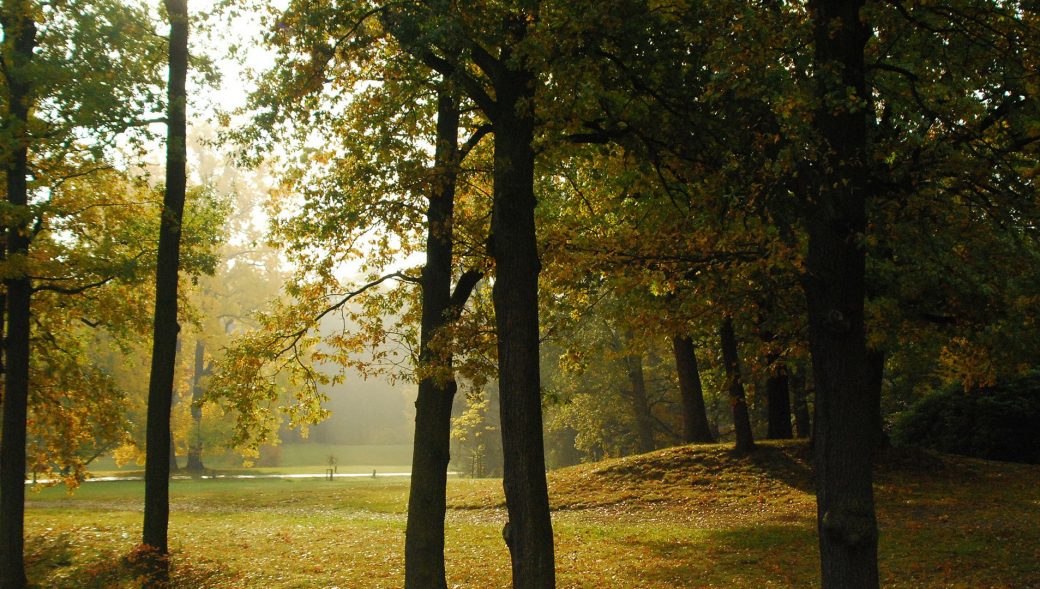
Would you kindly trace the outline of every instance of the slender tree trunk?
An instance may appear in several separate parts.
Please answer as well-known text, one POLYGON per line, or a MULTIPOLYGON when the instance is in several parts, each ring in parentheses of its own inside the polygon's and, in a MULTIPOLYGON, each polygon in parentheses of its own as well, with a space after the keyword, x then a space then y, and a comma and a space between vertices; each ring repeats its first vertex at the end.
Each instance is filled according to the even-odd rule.
POLYGON ((540 271, 534 215, 534 148, 532 144, 535 125, 533 111, 535 75, 514 64, 509 51, 504 49, 500 61, 504 67, 495 81, 496 111, 492 118, 495 132, 493 209, 490 248, 496 263, 496 278, 493 290, 493 302, 496 316, 504 471, 503 481, 509 518, 503 535, 510 549, 514 587, 520 589, 542 589, 555 587, 554 547, 545 473, 539 366, 538 277, 540 271))
POLYGON ((805 370, 804 366, 796 366, 793 370, 789 371, 790 377, 789 381, 793 399, 795 422, 795 433, 797 438, 807 438, 811 435, 810 414, 808 407, 805 370))
POLYGON ((791 408, 789 388, 789 378, 786 365, 781 362, 775 356, 770 359, 770 374, 766 381, 766 389, 768 416, 767 439, 791 439, 793 435, 791 419, 791 408))
MULTIPOLYGON (((172 425, 169 435, 169 469, 171 473, 175 473, 179 471, 179 465, 176 456, 176 447, 172 432, 172 425)), ((172 403, 171 405, 171 412, 172 410, 172 403)))
MULTIPOLYGON (((0 585, 5 589, 21 589, 27 585, 24 563, 24 509, 26 460, 27 410, 29 386, 31 281, 27 274, 21 273, 5 279, 6 294, 7 334, 5 342, 6 368, 3 401, 3 430, 0 442, 0 585)), ((33 90, 31 76, 26 70, 32 61, 36 38, 36 25, 32 19, 33 7, 23 0, 4 0, 2 20, 4 37, 3 74, 6 79, 8 116, 2 127, 8 147, 5 169, 8 204, 18 213, 25 213, 28 201, 28 122, 33 90)), ((20 215, 17 221, 6 230, 6 252, 8 257, 27 258, 30 242, 28 227, 30 217, 20 215)))
POLYGON ((726 377, 726 384, 731 404, 736 438, 735 449, 741 452, 753 451, 755 447, 742 379, 740 372, 739 354, 731 316, 726 316, 720 329, 720 338, 726 377))
POLYGON ((173 382, 179 326, 177 315, 181 228, 186 190, 186 76, 188 64, 188 12, 186 0, 165 0, 170 22, 167 155, 165 192, 159 238, 156 278, 156 295, 153 346, 148 400, 144 516, 142 543, 155 552, 154 575, 148 575, 145 586, 163 586, 168 578, 168 543, 170 451, 170 418, 173 382))
POLYGON ((200 339, 196 339, 194 354, 192 389, 192 404, 190 409, 193 425, 189 438, 189 449, 186 470, 193 473, 202 473, 205 469, 202 457, 203 445, 201 433, 202 408, 201 403, 203 391, 201 383, 202 379, 206 374, 205 357, 205 343, 200 339))
POLYGON ((864 49, 871 32, 860 19, 865 0, 811 0, 810 7, 814 26, 815 64, 819 105, 813 121, 824 153, 819 165, 818 189, 807 206, 808 248, 805 283, 816 400, 814 444, 822 583, 824 589, 878 588, 877 549, 877 527, 872 486, 872 453, 874 445, 876 405, 868 389, 868 368, 864 326, 865 254, 860 245, 866 228, 867 166, 868 159, 866 111, 858 101, 870 99, 865 80, 864 49))
POLYGON ((438 91, 437 140, 435 158, 435 173, 427 213, 426 263, 422 271, 422 307, 419 368, 421 376, 416 403, 416 419, 405 547, 405 588, 410 589, 446 589, 444 549, 444 522, 446 507, 446 475, 450 456, 450 436, 452 404, 457 388, 452 367, 452 354, 430 350, 432 340, 451 318, 451 288, 453 253, 453 214, 457 172, 459 107, 446 82, 438 91))
POLYGON ((875 434, 875 448, 879 450, 889 447, 890 441, 884 429, 884 423, 881 404, 886 354, 884 350, 868 349, 867 357, 869 378, 868 383, 869 391, 873 406, 873 427, 875 434))
POLYGON ((714 441, 707 417, 701 381, 693 341, 689 336, 675 335, 673 339, 673 348, 678 376, 683 414, 683 440, 687 443, 710 443, 714 441))
POLYGON ((624 364, 630 386, 629 395, 636 423, 639 453, 651 452, 656 448, 653 435, 653 417, 648 403, 643 365, 643 356, 639 354, 633 354, 625 357, 624 364))

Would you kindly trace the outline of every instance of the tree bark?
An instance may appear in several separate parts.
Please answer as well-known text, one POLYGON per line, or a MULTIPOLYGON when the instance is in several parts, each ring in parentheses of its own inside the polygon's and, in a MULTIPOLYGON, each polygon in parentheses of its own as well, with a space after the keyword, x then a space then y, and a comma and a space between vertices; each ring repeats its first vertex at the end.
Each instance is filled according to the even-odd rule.
POLYGON ((710 443, 714 441, 707 417, 701 381, 693 341, 689 336, 675 335, 673 339, 673 348, 678 376, 683 414, 683 440, 687 443, 710 443))
POLYGON ((740 371, 739 356, 732 318, 727 315, 722 324, 720 330, 720 338, 726 377, 726 383, 732 409, 736 440, 735 449, 740 452, 746 452, 754 450, 755 446, 750 421, 747 403, 740 371))
POLYGON ((819 105, 813 120, 823 152, 817 171, 817 191, 807 205, 808 248, 805 283, 816 400, 814 445, 822 584, 824 589, 878 588, 877 551, 877 526, 872 486, 872 457, 876 407, 868 389, 868 368, 864 326, 865 254, 860 244, 866 229, 867 167, 867 110, 848 96, 853 92, 857 101, 870 100, 865 78, 864 49, 871 33, 859 16, 865 0, 813 0, 810 4, 815 39, 814 64, 819 105))
POLYGON ((496 264, 496 278, 493 290, 493 301, 496 317, 504 471, 503 481, 509 519, 503 534, 511 554, 514 588, 541 589, 555 587, 554 547, 545 473, 539 366, 538 289, 540 265, 536 243, 534 181, 534 116, 535 76, 514 61, 508 49, 503 49, 499 62, 502 66, 494 82, 496 94, 495 112, 492 118, 495 133, 492 229, 490 248, 496 264))
POLYGON ((451 288, 453 253, 453 214, 459 153, 458 142, 459 105, 446 81, 438 91, 438 108, 435 171, 427 213, 426 263, 422 271, 422 306, 419 366, 421 376, 416 403, 416 420, 405 546, 405 589, 446 589, 444 549, 444 521, 446 509, 446 480, 450 454, 451 410, 457 388, 452 367, 452 353, 441 350, 436 354, 431 348, 432 340, 459 312, 476 280, 459 279, 458 309, 453 309, 451 288))
POLYGON ((653 435, 653 417, 648 403, 643 365, 643 356, 639 354, 632 354, 624 357, 624 365, 630 386, 629 395, 636 424, 639 453, 651 452, 656 448, 653 435))
MULTIPOLYGON (((3 429, 0 450, 0 585, 5 589, 21 589, 27 585, 24 563, 24 509, 26 460, 27 410, 29 388, 31 280, 26 272, 5 278, 6 295, 7 335, 4 345, 6 358, 3 403, 3 429)), ((36 41, 36 25, 32 19, 33 9, 29 3, 21 0, 4 0, 2 20, 4 36, 3 74, 6 79, 8 116, 3 125, 4 138, 10 146, 5 165, 7 199, 12 208, 20 213, 27 212, 28 194, 27 178, 29 173, 28 152, 29 140, 28 123, 33 90, 31 75, 26 71, 32 60, 36 41)), ((6 230, 8 259, 13 256, 27 259, 30 245, 29 228, 30 218, 25 214, 6 230)))
POLYGON ((205 357, 205 345, 201 339, 196 339, 194 354, 192 389, 192 404, 190 409, 193 425, 193 430, 189 435, 189 449, 186 467, 187 471, 193 473, 203 473, 205 469, 202 457, 203 445, 201 433, 202 408, 201 403, 203 392, 201 381, 206 374, 205 357))
POLYGON ((147 420, 144 519, 142 541, 155 554, 154 573, 145 579, 144 586, 164 586, 168 579, 168 545, 170 449, 170 412, 179 325, 177 315, 181 232, 186 186, 186 78, 188 63, 188 12, 186 0, 165 0, 170 21, 166 175, 165 190, 159 236, 156 276, 156 295, 153 344, 149 390, 147 420))
POLYGON ((790 388, 792 393, 795 422, 795 434, 797 438, 807 438, 811 436, 810 413, 808 408, 805 367, 800 365, 789 371, 789 380, 790 388))

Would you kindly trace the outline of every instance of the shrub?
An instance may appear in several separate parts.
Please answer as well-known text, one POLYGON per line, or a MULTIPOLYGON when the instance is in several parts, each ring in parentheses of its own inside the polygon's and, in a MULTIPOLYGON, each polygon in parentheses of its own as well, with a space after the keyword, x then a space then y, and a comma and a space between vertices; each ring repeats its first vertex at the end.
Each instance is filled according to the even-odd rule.
POLYGON ((1040 372, 1032 372, 993 387, 965 390, 960 387, 951 387, 931 393, 914 405, 897 420, 893 429, 893 439, 897 444, 921 446, 945 452, 988 459, 1040 464, 1040 372))

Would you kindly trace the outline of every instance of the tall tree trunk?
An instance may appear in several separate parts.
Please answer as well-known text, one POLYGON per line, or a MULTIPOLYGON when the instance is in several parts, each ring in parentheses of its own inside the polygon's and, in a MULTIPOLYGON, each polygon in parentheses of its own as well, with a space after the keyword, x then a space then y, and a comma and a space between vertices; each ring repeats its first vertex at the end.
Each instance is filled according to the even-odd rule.
POLYGON ((805 285, 809 323, 809 337, 816 393, 816 414, 814 444, 822 583, 824 589, 878 588, 877 551, 877 527, 872 486, 872 457, 876 408, 868 388, 868 368, 864 326, 865 254, 860 245, 866 228, 867 168, 867 111, 860 102, 869 99, 865 78, 864 49, 871 32, 860 19, 865 0, 811 0, 810 5, 814 29, 816 78, 819 106, 813 121, 824 151, 818 166, 817 191, 807 205, 808 251, 806 261, 805 285))
MULTIPOLYGON (((456 315, 451 288, 453 253, 453 214, 459 153, 458 142, 459 105, 446 81, 438 91, 437 139, 435 157, 435 171, 427 213, 426 263, 422 271, 422 310, 420 340, 419 372, 421 376, 416 403, 416 420, 405 546, 405 589, 446 589, 444 550, 444 522, 446 507, 446 481, 450 452, 451 410, 457 387, 454 377, 451 353, 435 353, 430 347, 434 337, 456 315)), ((479 277, 463 275, 457 292, 459 311, 479 277)))
POLYGON ((710 443, 714 441, 707 418, 702 386, 693 341, 689 336, 675 335, 672 339, 680 391, 683 416, 683 440, 687 443, 710 443))
POLYGON ((726 377, 726 384, 731 403, 736 440, 735 449, 741 452, 752 451, 755 447, 740 369, 739 356, 732 318, 726 315, 720 329, 720 338, 726 377))
POLYGON ((793 406, 795 421, 795 434, 797 438, 807 438, 811 435, 810 414, 808 407, 805 369, 803 365, 797 365, 793 370, 789 370, 789 382, 793 400, 793 406))
MULTIPOLYGON (((0 585, 5 589, 21 589, 27 585, 24 563, 24 509, 26 460, 27 410, 29 388, 31 281, 26 272, 5 278, 6 295, 7 335, 5 342, 6 366, 3 400, 3 430, 0 442, 0 585)), ((32 18, 34 8, 25 0, 4 0, 2 24, 4 36, 3 73, 6 79, 8 116, 2 126, 8 148, 5 170, 8 203, 16 212, 25 213, 28 201, 28 121, 33 92, 31 74, 26 71, 32 60, 36 39, 36 26, 32 18)), ((28 215, 18 215, 16 224, 8 227, 6 247, 8 257, 27 258, 30 244, 28 215)))
POLYGON ((651 452, 656 448, 653 435, 653 417, 648 403, 643 365, 643 354, 632 354, 624 357, 624 365, 630 386, 629 395, 636 423, 639 453, 651 452))
POLYGON ((173 382, 179 326, 177 315, 181 233, 186 184, 186 78, 188 63, 188 12, 186 0, 165 0, 170 21, 166 175, 163 209, 160 227, 156 276, 156 294, 153 345, 149 390, 147 420, 144 521, 142 539, 144 545, 155 551, 154 573, 145 580, 145 586, 164 586, 168 578, 168 545, 170 449, 170 424, 173 382))
POLYGON ((196 339, 194 354, 192 389, 192 404, 190 409, 193 425, 189 438, 189 447, 186 470, 193 473, 203 473, 205 469, 202 457, 203 445, 201 433, 202 410, 201 403, 203 392, 201 381, 206 374, 205 357, 205 343, 200 339, 196 339))
POLYGON ((540 265, 536 243, 534 181, 534 148, 532 144, 535 125, 533 110, 536 76, 514 63, 509 51, 504 49, 499 61, 503 65, 495 81, 496 107, 493 119, 495 133, 492 232, 490 248, 496 263, 496 278, 493 290, 493 303, 496 316, 504 471, 503 481, 509 519, 503 534, 510 549, 514 588, 541 589, 555 587, 554 547, 545 473, 539 366, 538 289, 540 265))

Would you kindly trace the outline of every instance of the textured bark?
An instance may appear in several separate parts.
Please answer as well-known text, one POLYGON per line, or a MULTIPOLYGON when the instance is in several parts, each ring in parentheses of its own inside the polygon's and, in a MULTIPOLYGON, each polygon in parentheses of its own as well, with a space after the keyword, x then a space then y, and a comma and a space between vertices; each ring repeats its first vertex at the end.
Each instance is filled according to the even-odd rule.
POLYGON ((740 369, 739 356, 732 318, 727 315, 720 328, 720 337, 722 353, 726 376, 726 385, 732 409, 736 440, 734 448, 738 451, 745 452, 753 450, 755 447, 740 369))
POLYGON ((807 438, 811 436, 810 413, 808 407, 805 372, 804 366, 798 366, 789 372, 789 382, 793 400, 793 406, 795 421, 795 434, 797 438, 807 438))
POLYGON ((639 354, 634 354, 624 357, 624 364, 630 387, 628 392, 637 429, 638 449, 639 453, 651 452, 656 448, 653 435, 653 419, 647 397, 646 386, 643 365, 643 356, 639 354))
POLYGON ((435 373, 424 374, 419 384, 416 404, 416 418, 405 547, 405 589, 446 589, 444 549, 444 522, 446 507, 446 481, 450 452, 451 409, 457 388, 452 371, 452 355, 435 357, 429 345, 436 334, 450 319, 453 246, 452 235, 457 168, 459 107, 449 89, 442 87, 438 93, 437 139, 435 157, 436 174, 430 196, 427 214, 426 263, 422 271, 422 305, 419 371, 427 371, 436 364, 435 373))
POLYGON ((822 584, 824 589, 878 588, 877 551, 877 527, 872 486, 872 459, 876 406, 870 394, 864 324, 865 254, 860 245, 866 226, 867 171, 867 111, 847 98, 852 91, 861 99, 870 99, 865 80, 864 47, 871 33, 859 17, 865 0, 814 0, 810 3, 815 39, 814 65, 820 106, 813 119, 824 153, 818 169, 817 191, 807 205, 808 247, 805 284, 816 403, 814 446, 822 584))
POLYGON ((188 63, 188 17, 186 0, 167 0, 166 5, 170 20, 167 144, 165 190, 158 244, 154 330, 147 417, 144 519, 142 543, 154 551, 156 558, 153 569, 156 573, 145 580, 146 587, 164 585, 168 577, 168 545, 170 450, 170 411, 179 326, 177 316, 177 291, 180 259, 181 220, 183 216, 186 182, 186 99, 185 86, 188 63))
POLYGON ((689 336, 677 336, 673 336, 673 347, 679 383, 683 416, 683 440, 687 443, 710 443, 714 441, 714 437, 711 431, 706 412, 702 386, 693 341, 689 336))
MULTIPOLYGON (((0 585, 5 589, 21 589, 27 585, 24 563, 24 511, 26 456, 27 409, 29 386, 31 279, 24 274, 5 278, 7 324, 3 405, 3 430, 0 445, 0 585)), ((26 70, 32 59, 36 40, 36 28, 29 3, 17 0, 4 1, 2 20, 4 36, 3 74, 6 79, 8 116, 3 125, 3 131, 10 145, 5 164, 6 187, 8 204, 21 210, 28 204, 28 121, 33 89, 31 79, 26 70)), ((6 231, 6 255, 28 257, 30 241, 28 228, 29 220, 26 216, 6 231)))
POLYGON ((189 450, 187 459, 186 470, 193 473, 200 473, 206 471, 202 458, 203 444, 201 434, 202 409, 201 402, 203 391, 200 380, 206 375, 205 356, 205 345, 201 339, 197 339, 195 344, 192 389, 192 405, 190 409, 193 425, 192 431, 189 435, 189 450))
POLYGON ((541 589, 555 587, 554 547, 545 473, 539 369, 538 282, 540 264, 536 243, 534 181, 534 148, 532 144, 535 125, 533 112, 535 76, 514 61, 507 48, 498 60, 502 66, 495 79, 496 103, 492 120, 495 132, 493 209, 490 248, 496 263, 496 278, 493 290, 493 301, 496 317, 504 472, 503 481, 509 519, 503 534, 511 555, 514 588, 541 589))

